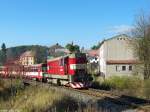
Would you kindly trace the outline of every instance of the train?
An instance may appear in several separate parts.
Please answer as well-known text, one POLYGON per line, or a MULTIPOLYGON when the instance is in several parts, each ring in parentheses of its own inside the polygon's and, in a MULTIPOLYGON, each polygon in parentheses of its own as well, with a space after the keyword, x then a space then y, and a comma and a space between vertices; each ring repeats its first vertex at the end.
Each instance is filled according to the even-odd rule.
POLYGON ((84 53, 73 53, 63 56, 59 56, 61 57, 47 59, 47 62, 45 63, 37 64, 26 66, 19 66, 15 65, 11 66, 1 66, 0 69, 0 75, 4 77, 21 77, 27 79, 31 79, 44 82, 45 83, 49 83, 66 86, 69 86, 73 88, 88 88, 90 84, 89 77, 89 76, 87 73, 87 61, 86 54, 84 53))

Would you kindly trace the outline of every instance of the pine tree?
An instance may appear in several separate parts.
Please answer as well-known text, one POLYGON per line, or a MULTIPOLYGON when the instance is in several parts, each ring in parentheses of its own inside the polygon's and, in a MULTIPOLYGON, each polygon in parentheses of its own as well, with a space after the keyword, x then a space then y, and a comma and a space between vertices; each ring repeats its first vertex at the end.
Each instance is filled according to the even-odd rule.
POLYGON ((1 54, 1 58, 2 64, 5 64, 7 57, 7 53, 6 55, 7 51, 6 46, 4 42, 1 47, 1 52, 2 50, 1 54))

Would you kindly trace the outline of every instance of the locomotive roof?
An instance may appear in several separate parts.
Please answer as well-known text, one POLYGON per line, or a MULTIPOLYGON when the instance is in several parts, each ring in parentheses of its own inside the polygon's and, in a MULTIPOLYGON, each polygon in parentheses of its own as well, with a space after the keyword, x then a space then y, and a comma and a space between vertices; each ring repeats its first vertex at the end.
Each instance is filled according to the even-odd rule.
POLYGON ((70 55, 64 55, 66 56, 62 56, 50 59, 47 59, 47 61, 51 61, 58 60, 62 58, 68 57, 70 55))
POLYGON ((51 61, 58 60, 62 58, 68 57, 68 55, 71 59, 71 57, 75 57, 76 54, 86 54, 84 53, 71 53, 73 54, 69 54, 64 56, 56 57, 58 58, 47 59, 47 61, 51 61))

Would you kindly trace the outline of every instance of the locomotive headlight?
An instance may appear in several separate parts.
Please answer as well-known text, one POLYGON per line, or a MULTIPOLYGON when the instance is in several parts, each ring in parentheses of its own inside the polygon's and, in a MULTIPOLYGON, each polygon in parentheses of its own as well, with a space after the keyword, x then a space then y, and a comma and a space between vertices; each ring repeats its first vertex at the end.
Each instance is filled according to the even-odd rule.
POLYGON ((72 70, 76 69, 76 64, 70 64, 70 69, 74 69, 72 70))

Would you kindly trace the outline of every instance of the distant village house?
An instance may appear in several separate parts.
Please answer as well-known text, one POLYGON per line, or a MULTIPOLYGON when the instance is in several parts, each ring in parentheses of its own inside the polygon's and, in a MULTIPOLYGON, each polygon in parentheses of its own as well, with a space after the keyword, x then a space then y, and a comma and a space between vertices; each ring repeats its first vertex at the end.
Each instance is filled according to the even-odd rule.
POLYGON ((49 49, 48 53, 50 57, 57 57, 65 55, 69 53, 69 50, 63 47, 57 43, 56 44, 49 47, 49 49))
POLYGON ((23 65, 31 65, 35 64, 35 55, 33 51, 28 51, 24 52, 22 55, 21 53, 20 59, 20 63, 23 65))
POLYGON ((89 63, 99 63, 99 49, 95 50, 88 50, 87 52, 87 56, 89 63))

